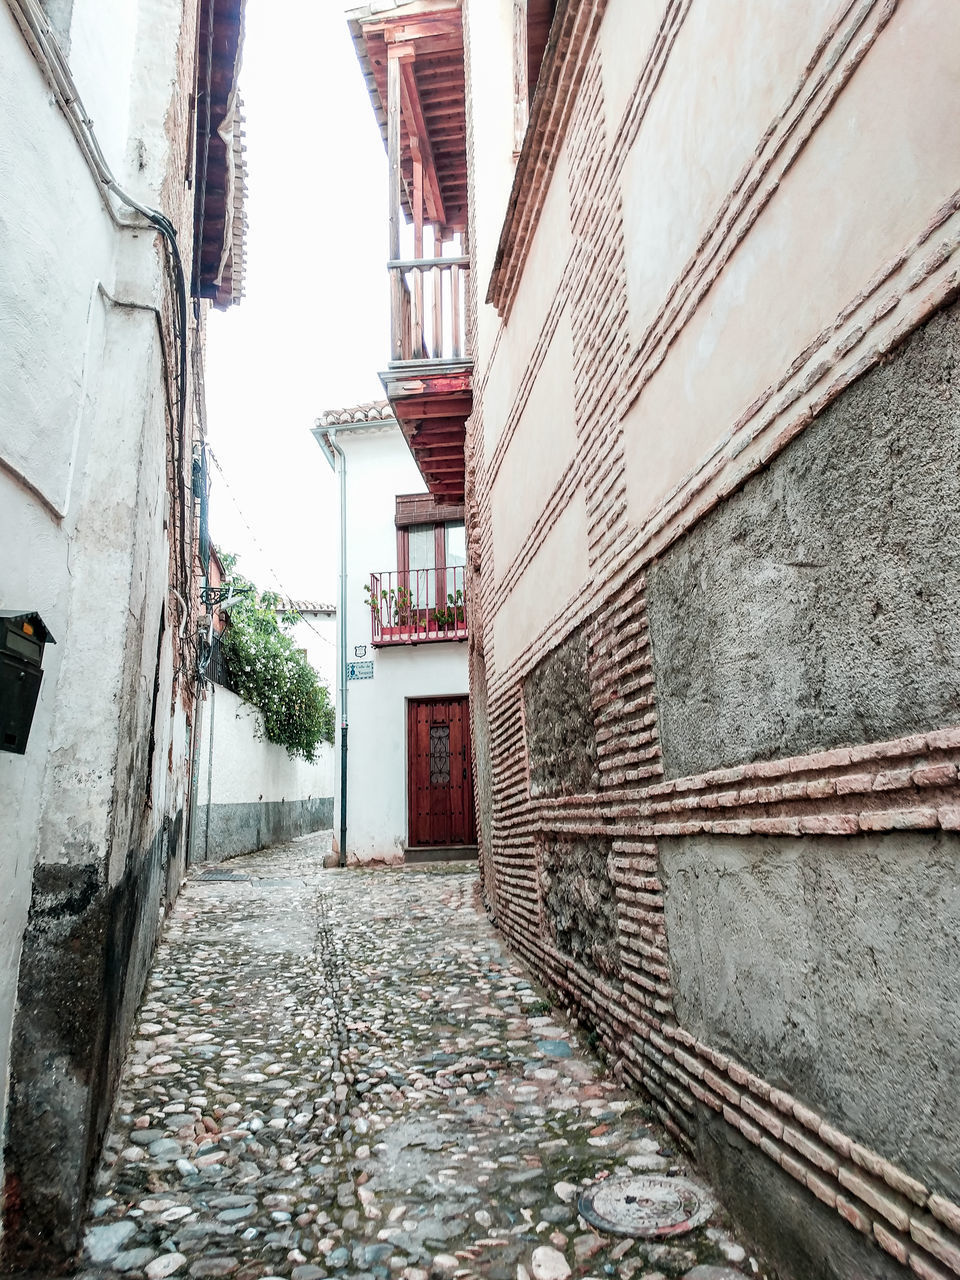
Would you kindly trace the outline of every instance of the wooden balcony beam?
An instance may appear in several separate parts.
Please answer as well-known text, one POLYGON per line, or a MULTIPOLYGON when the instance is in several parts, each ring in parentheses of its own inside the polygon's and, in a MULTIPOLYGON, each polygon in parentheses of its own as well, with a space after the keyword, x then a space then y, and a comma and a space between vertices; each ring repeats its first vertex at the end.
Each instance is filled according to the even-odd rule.
POLYGON ((387 91, 387 109, 389 206, 388 210, 389 232, 389 255, 392 260, 400 256, 401 139, 400 134, 401 113, 400 108, 400 88, 401 84, 399 59, 391 56, 388 60, 387 91))
POLYGON ((391 402, 400 419, 407 422, 416 422, 420 423, 443 417, 452 417, 463 422, 472 410, 472 397, 468 395, 454 398, 444 398, 440 404, 433 399, 420 396, 408 399, 391 398, 391 402))
POLYGON ((462 477, 464 473, 464 461, 460 460, 459 465, 452 463, 435 464, 431 459, 418 459, 418 465, 424 475, 441 478, 451 475, 458 475, 462 477))
POLYGON ((454 461, 459 461, 462 466, 464 453, 464 441, 460 440, 459 447, 453 442, 441 448, 432 445, 422 450, 424 457, 429 459, 431 466, 434 462, 443 463, 454 461))
POLYGON ((453 420, 433 419, 422 419, 414 421, 412 436, 420 444, 431 444, 437 447, 447 447, 461 445, 465 434, 464 426, 465 418, 459 416, 453 420))
POLYGON ((424 118, 415 71, 415 58, 405 56, 400 59, 400 83, 402 111, 412 141, 416 137, 423 174, 423 187, 427 216, 431 222, 444 225, 446 218, 437 169, 427 124, 424 118))
MULTIPOLYGON (((423 443, 415 438, 408 439, 408 444, 419 456, 435 458, 439 461, 449 460, 451 455, 444 452, 435 452, 434 448, 423 443)), ((462 461, 464 452, 465 442, 462 437, 459 441, 455 440, 444 441, 442 448, 451 450, 453 458, 462 461)))
POLYGON ((446 12, 403 20, 390 19, 364 22, 364 32, 382 33, 386 43, 442 37, 453 38, 462 43, 459 9, 452 8, 446 12))

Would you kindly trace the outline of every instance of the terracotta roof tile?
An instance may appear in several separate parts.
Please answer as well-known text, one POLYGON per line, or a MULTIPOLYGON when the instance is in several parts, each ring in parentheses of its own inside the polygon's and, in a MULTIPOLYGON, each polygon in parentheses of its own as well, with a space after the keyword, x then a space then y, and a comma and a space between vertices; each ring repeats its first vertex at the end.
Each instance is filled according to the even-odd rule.
POLYGON ((340 409, 329 409, 322 412, 316 424, 320 429, 363 422, 390 421, 394 419, 394 414, 387 400, 364 403, 340 409))

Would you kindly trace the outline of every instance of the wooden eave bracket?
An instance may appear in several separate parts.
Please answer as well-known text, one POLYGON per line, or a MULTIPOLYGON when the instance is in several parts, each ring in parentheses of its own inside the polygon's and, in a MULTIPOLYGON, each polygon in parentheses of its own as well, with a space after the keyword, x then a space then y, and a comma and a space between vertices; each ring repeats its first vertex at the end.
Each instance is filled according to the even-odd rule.
POLYGON ((401 62, 401 104, 412 146, 413 138, 417 139, 423 172, 424 198, 428 220, 442 227, 447 221, 433 152, 416 84, 413 61, 401 62))
POLYGON ((578 91, 608 0, 558 0, 529 114, 529 121, 517 162, 512 188, 485 299, 504 319, 508 317, 539 218, 573 110, 578 91))
POLYGON ((388 42, 388 57, 397 59, 400 63, 401 113, 407 128, 411 151, 415 159, 419 159, 423 172, 424 201, 428 220, 438 225, 445 225, 446 219, 434 155, 424 116, 415 74, 416 49, 412 42, 398 43, 388 42))

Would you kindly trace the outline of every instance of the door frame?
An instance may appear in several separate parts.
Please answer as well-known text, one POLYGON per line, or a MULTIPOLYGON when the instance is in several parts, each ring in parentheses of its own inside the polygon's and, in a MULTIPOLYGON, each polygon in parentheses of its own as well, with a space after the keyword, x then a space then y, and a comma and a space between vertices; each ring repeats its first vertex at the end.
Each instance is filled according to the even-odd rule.
POLYGON ((406 849, 431 848, 474 848, 477 842, 476 806, 474 789, 472 740, 470 726, 470 697, 467 691, 446 694, 408 695, 404 698, 405 746, 406 849), (411 735, 411 706, 417 705, 454 702, 462 702, 465 710, 465 737, 467 760, 466 786, 469 792, 469 818, 467 833, 468 838, 459 842, 451 842, 434 846, 414 844, 412 838, 412 822, 415 814, 413 759, 411 735))

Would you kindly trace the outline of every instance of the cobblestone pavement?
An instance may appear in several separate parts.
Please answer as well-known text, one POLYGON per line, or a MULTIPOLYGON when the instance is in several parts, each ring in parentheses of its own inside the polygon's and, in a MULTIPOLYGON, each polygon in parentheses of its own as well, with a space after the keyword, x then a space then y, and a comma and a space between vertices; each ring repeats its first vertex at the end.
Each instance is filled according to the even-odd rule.
POLYGON ((124 1070, 85 1236, 85 1277, 209 1277, 368 1280, 488 1277, 492 1280, 563 1280, 567 1275, 647 1280, 728 1280, 762 1273, 716 1216, 691 1234, 660 1241, 598 1234, 577 1212, 580 1189, 612 1175, 680 1171, 681 1162, 638 1099, 618 1088, 505 947, 476 905, 476 871, 460 865, 384 871, 323 871, 323 840, 314 837, 233 861, 189 880, 163 933, 124 1070))

